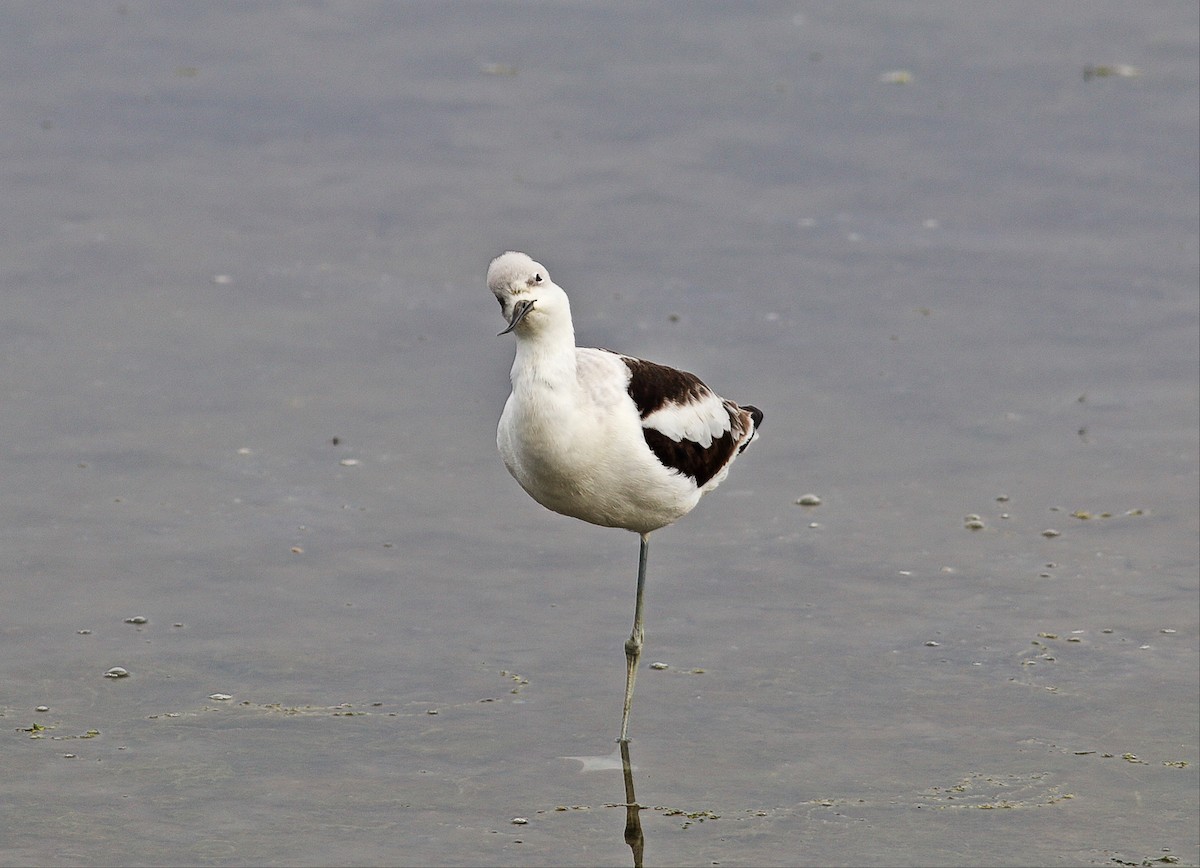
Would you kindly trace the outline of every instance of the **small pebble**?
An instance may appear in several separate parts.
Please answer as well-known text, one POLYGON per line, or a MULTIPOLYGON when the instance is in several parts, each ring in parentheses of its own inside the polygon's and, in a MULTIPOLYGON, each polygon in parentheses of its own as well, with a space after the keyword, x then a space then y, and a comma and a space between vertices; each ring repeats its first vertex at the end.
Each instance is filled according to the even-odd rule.
POLYGON ((359 459, 351 458, 344 458, 339 461, 340 465, 349 467, 352 466, 356 466, 361 463, 359 459))
POLYGON ((511 824, 516 825, 524 825, 529 823, 528 819, 523 817, 515 817, 511 820, 511 824))
POLYGON ((129 676, 129 672, 125 668, 117 666, 111 668, 104 673, 104 676, 108 678, 120 678, 129 676))
POLYGON ((40 712, 47 712, 50 710, 48 706, 44 705, 40 705, 35 708, 35 711, 40 712))
POLYGON ((941 643, 933 640, 929 640, 924 643, 926 647, 940 647, 941 643))
POLYGON ((816 506, 821 504, 822 502, 821 498, 815 494, 809 493, 801 496, 794 502, 798 505, 805 506, 816 506))
POLYGON ((1060 536, 1062 532, 1052 528, 1042 531, 1042 536, 1048 538, 1052 538, 1060 536))
POLYGON ((1128 78, 1138 77, 1142 74, 1141 70, 1133 65, 1120 63, 1122 64, 1110 64, 1088 65, 1084 67, 1083 76, 1085 81, 1095 78, 1113 77, 1128 78))
POLYGON ((216 701, 226 701, 232 699, 232 695, 224 693, 216 693, 209 695, 209 699, 216 701))
POLYGON ((134 624, 146 624, 149 620, 144 616, 139 615, 125 618, 123 623, 134 624))

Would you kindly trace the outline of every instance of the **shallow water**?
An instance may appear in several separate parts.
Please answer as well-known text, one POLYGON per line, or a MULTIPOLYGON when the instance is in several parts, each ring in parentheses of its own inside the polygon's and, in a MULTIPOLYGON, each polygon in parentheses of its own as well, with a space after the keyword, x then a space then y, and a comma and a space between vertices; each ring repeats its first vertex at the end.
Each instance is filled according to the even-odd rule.
POLYGON ((652 538, 645 663, 633 709, 631 759, 647 864, 1052 865, 1198 861, 1198 347, 1197 14, 1193 5, 697 5, 657 11, 635 6, 126 4, 8 7, 0 34, 3 313, 0 317, 0 632, 4 797, 0 804, 0 864, 632 864, 616 744, 637 551, 636 537, 546 514, 508 478, 493 447, 513 346, 482 280, 490 256, 512 247, 537 257, 572 295, 579 339, 694 370, 725 396, 765 409, 763 436, 693 514, 652 538))

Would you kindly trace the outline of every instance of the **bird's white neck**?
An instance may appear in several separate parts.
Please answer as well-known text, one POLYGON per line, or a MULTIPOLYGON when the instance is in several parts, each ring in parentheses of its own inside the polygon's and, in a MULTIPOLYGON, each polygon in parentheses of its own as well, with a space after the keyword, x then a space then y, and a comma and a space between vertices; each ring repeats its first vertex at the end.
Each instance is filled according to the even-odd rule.
POLYGON ((565 393, 577 388, 577 370, 575 336, 571 320, 569 315, 548 321, 537 322, 537 329, 524 334, 519 333, 515 358, 511 373, 511 378, 514 388, 547 388, 565 393))

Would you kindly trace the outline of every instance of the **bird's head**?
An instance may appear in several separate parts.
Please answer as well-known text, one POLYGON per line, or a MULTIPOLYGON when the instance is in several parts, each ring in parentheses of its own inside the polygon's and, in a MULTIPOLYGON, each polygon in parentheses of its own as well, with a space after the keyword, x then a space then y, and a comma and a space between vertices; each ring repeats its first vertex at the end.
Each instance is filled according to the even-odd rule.
POLYGON ((571 324, 569 303, 563 290, 552 282, 545 268, 523 253, 509 251, 491 261, 487 274, 488 287, 498 300, 508 325, 501 335, 514 331, 520 336, 533 335, 555 321, 571 324))

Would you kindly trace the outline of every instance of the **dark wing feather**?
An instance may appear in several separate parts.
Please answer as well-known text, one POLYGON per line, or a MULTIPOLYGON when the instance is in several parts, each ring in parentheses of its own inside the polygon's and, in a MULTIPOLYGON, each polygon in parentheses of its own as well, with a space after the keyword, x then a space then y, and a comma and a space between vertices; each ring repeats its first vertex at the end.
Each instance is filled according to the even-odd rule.
POLYGON ((719 398, 696 376, 688 372, 626 356, 621 356, 631 372, 628 391, 643 421, 643 434, 648 446, 663 465, 692 478, 698 487, 702 487, 725 468, 751 440, 762 414, 754 408, 743 408, 730 401, 719 398), (646 420, 656 412, 705 403, 728 417, 719 422, 724 431, 706 446, 685 436, 672 436, 646 420))

